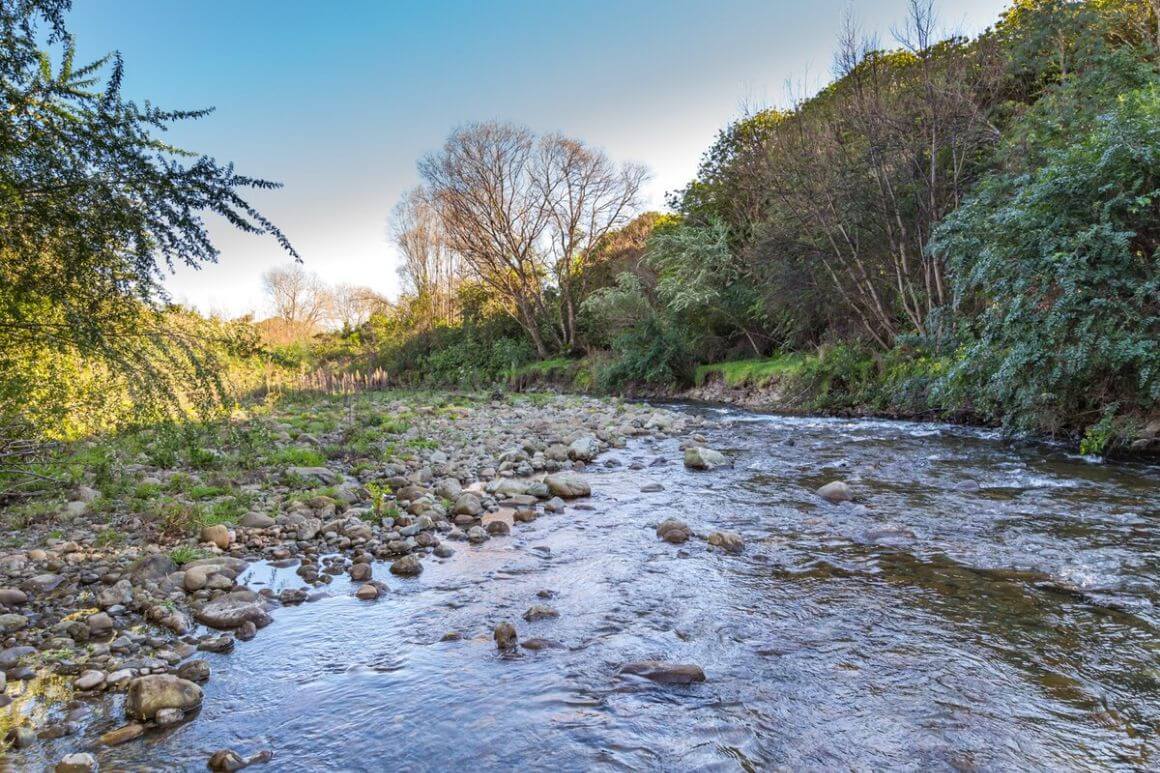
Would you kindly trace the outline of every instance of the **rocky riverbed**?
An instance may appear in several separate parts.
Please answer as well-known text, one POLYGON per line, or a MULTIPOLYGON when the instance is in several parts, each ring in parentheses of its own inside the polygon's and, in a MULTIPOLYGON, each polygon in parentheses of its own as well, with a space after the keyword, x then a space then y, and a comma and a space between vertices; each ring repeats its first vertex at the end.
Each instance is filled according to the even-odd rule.
MULTIPOLYGON (((136 742, 151 732, 194 719, 204 700, 201 685, 214 677, 204 653, 225 653, 260 635, 280 609, 325 598, 336 577, 350 578, 355 598, 371 604, 392 591, 392 582, 421 574, 428 562, 450 558, 459 546, 507 537, 522 525, 544 517, 565 517, 571 503, 592 493, 585 471, 604 451, 637 437, 687 436, 694 445, 701 420, 642 405, 569 397, 463 398, 417 395, 324 399, 296 403, 174 441, 170 435, 149 433, 108 448, 98 470, 73 470, 76 484, 6 514, 20 526, 9 531, 0 558, 0 665, 5 686, 5 738, 15 763, 44 742, 66 738, 75 750, 57 761, 56 771, 96 770, 99 748, 136 742), (293 568, 302 582, 278 591, 247 587, 241 580, 254 562, 293 568), (253 455, 255 435, 265 444, 253 455)), ((229 770, 266 761, 275 750, 259 750, 250 758, 222 749, 208 763, 211 769, 229 770)), ((661 681, 693 678, 683 671, 671 675, 663 664, 638 666, 661 681)), ((496 630, 499 648, 516 648, 515 631, 496 630)), ((528 621, 556 614, 550 605, 529 608, 528 621)), ((726 463, 719 453, 704 451, 713 464, 726 463)))
POLYGON ((72 480, 54 496, 5 509, 4 638, 6 765, 21 769, 233 769, 254 764, 277 770, 626 769, 1142 769, 1155 767, 1160 735, 1160 681, 1155 646, 1160 604, 1160 467, 1074 456, 1059 447, 1010 442, 984 430, 907 422, 775 416, 697 405, 648 406, 549 396, 378 395, 350 399, 287 401, 205 427, 157 428, 74 449, 59 471, 72 480))

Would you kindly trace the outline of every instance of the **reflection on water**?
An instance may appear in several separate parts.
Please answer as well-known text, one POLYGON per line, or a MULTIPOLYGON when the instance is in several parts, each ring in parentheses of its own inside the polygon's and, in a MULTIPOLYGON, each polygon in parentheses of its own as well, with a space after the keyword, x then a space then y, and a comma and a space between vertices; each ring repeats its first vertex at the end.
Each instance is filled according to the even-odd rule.
MULTIPOLYGON (((1035 447, 1012 448, 988 432, 895 422, 786 418, 715 409, 709 442, 734 456, 734 469, 700 474, 683 469, 676 441, 635 441, 612 455, 624 464, 594 467, 592 509, 547 516, 478 547, 458 543, 450 560, 426 559, 419 578, 396 579, 380 564, 374 571, 393 591, 375 604, 357 602, 340 576, 318 602, 275 611, 275 623, 229 656, 210 656, 214 671, 199 718, 172 731, 100 753, 105 766, 203 768, 208 754, 227 745, 245 754, 270 748, 275 769, 707 768, 1155 768, 1160 678, 1157 631, 1160 471, 1155 468, 1105 463, 1035 447), (661 686, 615 675, 620 664, 643 658, 698 663, 709 677, 703 685, 661 686), (699 535, 725 528, 743 534, 747 549, 739 556, 709 550, 701 539, 679 547, 656 540, 654 525, 665 517, 683 518, 699 535), (501 619, 515 622, 523 639, 538 637, 563 645, 501 659, 490 634, 501 619), (849 480, 861 498, 854 506, 830 506, 812 496, 817 484, 839 477, 849 480), (548 595, 561 617, 527 624, 520 615, 548 595), (640 493, 646 481, 664 484, 661 493, 640 493)), ((259 564, 248 577, 255 588, 298 584, 294 570, 259 564)), ((61 754, 82 741, 57 741, 61 754)))

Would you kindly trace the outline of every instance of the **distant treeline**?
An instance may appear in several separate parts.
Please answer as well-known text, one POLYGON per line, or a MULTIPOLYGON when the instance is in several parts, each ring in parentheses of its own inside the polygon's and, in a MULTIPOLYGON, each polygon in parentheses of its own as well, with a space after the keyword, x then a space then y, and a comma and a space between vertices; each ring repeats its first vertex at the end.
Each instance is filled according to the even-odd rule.
POLYGON ((394 221, 410 292, 391 311, 345 339, 331 341, 329 354, 434 383, 494 379, 533 360, 591 355, 598 387, 688 385, 699 363, 802 352, 813 355, 811 379, 825 384, 829 402, 849 408, 861 398, 927 414, 943 411, 1048 432, 1087 431, 1089 449, 1132 436, 1160 403, 1160 158, 1159 3, 1143 0, 1019 0, 977 38, 941 37, 932 7, 917 1, 890 41, 867 40, 851 22, 838 39, 834 81, 817 94, 787 108, 757 111, 732 122, 705 154, 697 178, 671 197, 672 215, 635 214, 642 170, 618 165, 580 141, 495 123, 464 126, 418 166, 424 183, 399 206, 394 221))

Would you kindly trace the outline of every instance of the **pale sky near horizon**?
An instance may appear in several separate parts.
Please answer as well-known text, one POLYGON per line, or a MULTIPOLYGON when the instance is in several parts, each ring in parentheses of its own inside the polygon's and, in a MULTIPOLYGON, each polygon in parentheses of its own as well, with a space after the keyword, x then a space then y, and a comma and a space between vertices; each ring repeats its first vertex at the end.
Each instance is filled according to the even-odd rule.
MULTIPOLYGON (((472 120, 507 119, 543 132, 560 131, 604 148, 613 159, 644 162, 653 174, 647 190, 649 208, 663 208, 665 192, 684 186, 717 132, 746 107, 786 104, 788 82, 812 92, 829 81, 833 49, 843 14, 849 7, 864 28, 889 43, 891 28, 905 20, 906 0, 718 0, 535 2, 530 0, 320 3, 303 0, 199 0, 76 0, 68 21, 84 61, 116 49, 125 56, 125 94, 167 108, 217 107, 208 118, 176 127, 169 138, 179 145, 236 164, 240 173, 280 181, 286 187, 250 196, 261 211, 285 231, 310 269, 327 281, 369 286, 393 298, 398 293, 397 256, 387 237, 387 217, 402 193, 417 184, 416 160, 439 147, 453 127, 472 120)), ((197 271, 181 270, 166 282, 174 298, 208 313, 265 313, 261 274, 288 261, 272 239, 247 236, 214 221, 211 230, 222 253, 219 263, 197 271)), ((1006 2, 1002 0, 935 0, 940 26, 971 35, 994 23, 1006 2)))

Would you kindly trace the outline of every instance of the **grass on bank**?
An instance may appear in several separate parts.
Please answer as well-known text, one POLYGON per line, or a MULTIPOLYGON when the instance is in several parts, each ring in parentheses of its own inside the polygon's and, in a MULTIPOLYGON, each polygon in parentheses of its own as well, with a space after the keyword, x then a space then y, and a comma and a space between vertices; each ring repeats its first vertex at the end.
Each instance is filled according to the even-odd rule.
POLYGON ((792 353, 765 358, 754 358, 701 365, 696 368, 694 376, 695 386, 702 386, 712 377, 722 379, 727 386, 734 387, 746 385, 761 386, 776 378, 799 375, 812 357, 799 353, 792 353))

